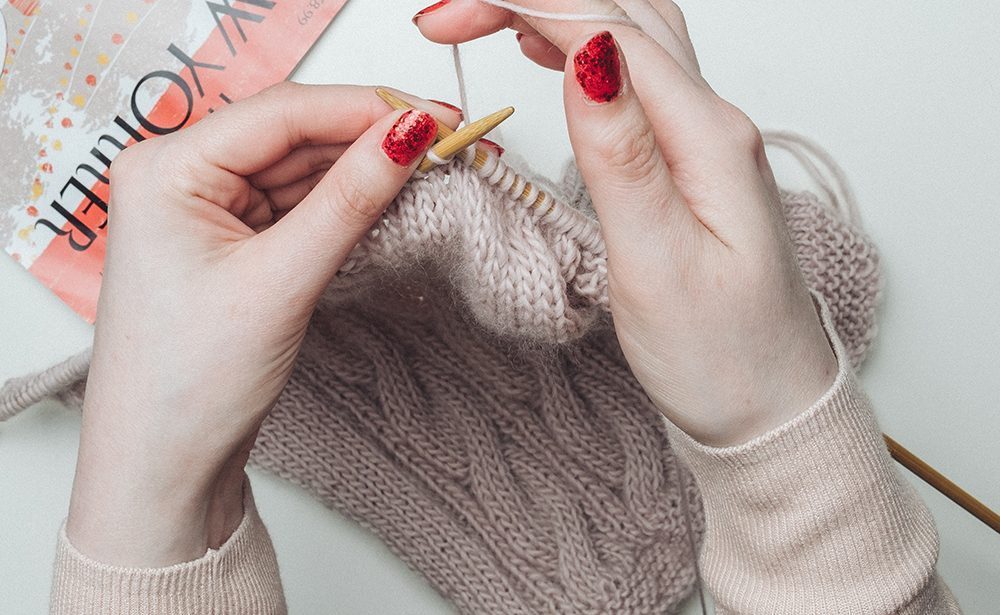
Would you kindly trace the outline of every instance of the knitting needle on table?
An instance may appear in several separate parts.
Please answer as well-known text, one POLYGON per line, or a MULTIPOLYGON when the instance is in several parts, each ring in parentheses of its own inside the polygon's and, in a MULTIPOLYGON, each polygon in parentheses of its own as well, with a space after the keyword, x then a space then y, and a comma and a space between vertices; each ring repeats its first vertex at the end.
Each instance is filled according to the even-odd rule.
MULTIPOLYGON (((451 151, 446 156, 437 150, 450 136, 459 134, 470 135, 477 134, 481 128, 489 125, 482 126, 480 123, 505 113, 507 114, 500 121, 507 118, 514 109, 509 107, 503 110, 455 131, 441 121, 437 120, 439 142, 430 150, 443 159, 447 159, 469 146, 474 144, 499 122, 472 140, 466 139, 452 141, 444 151, 451 151)), ((393 108, 399 110, 413 109, 414 106, 383 88, 376 88, 375 92, 379 97, 393 108)), ((522 199, 529 197, 533 191, 537 192, 537 196, 530 205, 533 209, 551 198, 528 181, 522 179, 524 185, 521 195, 522 199)), ((471 166, 477 170, 482 170, 489 158, 489 153, 478 146, 471 166)), ((425 172, 437 164, 425 158, 417 168, 421 171, 425 172)))
POLYGON ((984 504, 962 489, 924 461, 899 444, 889 436, 883 435, 884 439, 892 457, 919 478, 950 499, 996 532, 1000 534, 1000 516, 984 504))

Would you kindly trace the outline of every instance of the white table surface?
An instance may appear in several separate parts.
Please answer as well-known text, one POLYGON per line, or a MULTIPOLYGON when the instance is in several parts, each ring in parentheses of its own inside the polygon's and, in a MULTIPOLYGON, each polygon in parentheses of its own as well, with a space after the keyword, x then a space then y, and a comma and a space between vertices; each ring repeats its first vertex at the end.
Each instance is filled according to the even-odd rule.
MULTIPOLYGON (((1000 385, 1000 326, 1000 248, 1000 5, 986 0, 940 3, 895 0, 822 4, 787 0, 686 3, 687 14, 705 74, 719 92, 740 106, 764 128, 790 128, 817 139, 843 164, 856 188, 867 228, 882 250, 887 281, 880 336, 861 376, 887 432, 994 508, 1000 508, 1000 385)), ((275 543, 292 613, 448 613, 447 603, 373 538, 281 481, 252 471, 258 503, 275 543)), ((0 427, 0 611, 15 614, 44 612, 56 532, 66 509, 73 473, 79 417, 48 401, 0 427)), ((408 22, 421 0, 351 0, 293 77, 302 82, 386 83, 424 96, 457 101, 450 51, 424 42, 408 22)), ((475 116, 512 103, 520 111, 503 127, 502 144, 522 154, 539 172, 555 176, 569 152, 560 103, 560 75, 536 68, 517 56, 512 33, 463 47, 475 116)), ((44 367, 88 345, 92 330, 9 258, 0 260, 0 380, 44 367)), ((995 613, 1000 592, 1000 537, 932 490, 914 481, 936 515, 942 539, 939 569, 968 613, 995 613)), ((791 186, 806 186, 789 158, 774 157, 779 180, 791 186)), ((331 109, 317 121, 336 121, 336 109, 331 109)))

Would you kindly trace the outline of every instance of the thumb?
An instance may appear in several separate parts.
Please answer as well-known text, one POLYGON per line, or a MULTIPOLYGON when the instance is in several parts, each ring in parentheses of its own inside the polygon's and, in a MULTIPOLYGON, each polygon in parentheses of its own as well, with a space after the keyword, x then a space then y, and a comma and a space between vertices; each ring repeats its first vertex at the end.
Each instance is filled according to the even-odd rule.
POLYGON ((308 293, 318 295, 330 282, 351 251, 376 221, 412 174, 437 134, 437 122, 428 112, 412 109, 390 113, 376 122, 352 144, 304 199, 275 225, 254 238, 264 244, 254 249, 268 261, 271 270, 275 264, 281 269, 275 273, 308 293))
POLYGON ((578 43, 576 50, 567 60, 564 96, 570 137, 580 171, 591 194, 608 250, 609 267, 613 261, 639 273, 644 267, 654 273, 661 259, 642 253, 643 247, 668 250, 675 246, 663 244, 670 238, 678 238, 697 230, 697 225, 674 181, 643 105, 630 83, 626 63, 611 32, 605 31, 591 35, 578 43))

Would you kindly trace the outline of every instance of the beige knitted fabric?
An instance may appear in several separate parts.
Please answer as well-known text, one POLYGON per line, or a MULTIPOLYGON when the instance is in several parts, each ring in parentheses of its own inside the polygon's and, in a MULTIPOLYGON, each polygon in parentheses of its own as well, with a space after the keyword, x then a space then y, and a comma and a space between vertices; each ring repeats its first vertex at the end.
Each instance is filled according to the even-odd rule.
MULTIPOLYGON (((673 611, 694 585, 693 544, 704 530, 700 504, 689 473, 679 470, 660 416, 633 379, 619 351, 607 311, 604 249, 579 176, 572 170, 561 185, 547 187, 559 200, 554 208, 527 209, 482 175, 456 164, 407 185, 382 220, 354 252, 314 318, 290 384, 262 429, 252 462, 302 485, 322 501, 370 528, 465 613, 660 613, 673 611)), ((870 342, 879 283, 876 255, 864 235, 809 194, 781 196, 806 280, 824 295, 853 361, 860 361, 870 342)), ((85 356, 40 376, 9 382, 0 393, 0 418, 47 394, 58 393, 79 404, 85 356)))
MULTIPOLYGON (((824 325, 835 347, 840 368, 832 388, 797 418, 743 445, 719 449, 701 445, 668 423, 674 444, 691 469, 704 494, 706 527, 699 565, 719 615, 875 614, 880 615, 954 615, 961 612, 947 587, 934 572, 938 543, 930 513, 891 463, 866 397, 859 391, 824 302, 819 298, 824 325)), ((53 597, 53 613, 80 615, 114 612, 165 615, 183 612, 195 615, 236 612, 248 615, 271 615, 285 612, 274 593, 279 582, 272 558, 253 555, 271 551, 266 532, 243 533, 239 529, 219 551, 227 553, 225 566, 219 566, 216 551, 187 564, 152 570, 114 570, 78 555, 61 532, 53 597)), ((250 500, 243 525, 260 524, 250 500)), ((606 613, 658 612, 626 605, 606 613)))

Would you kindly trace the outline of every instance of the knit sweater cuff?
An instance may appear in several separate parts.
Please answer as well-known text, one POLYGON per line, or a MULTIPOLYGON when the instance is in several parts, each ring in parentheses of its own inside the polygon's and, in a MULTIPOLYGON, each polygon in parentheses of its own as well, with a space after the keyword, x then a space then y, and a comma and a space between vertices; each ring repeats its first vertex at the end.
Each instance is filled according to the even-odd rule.
POLYGON ((825 301, 815 294, 825 328, 840 366, 833 386, 805 412, 785 424, 742 445, 724 448, 709 447, 697 442, 674 425, 668 424, 673 444, 697 480, 704 501, 706 532, 698 563, 720 613, 907 613, 913 603, 926 601, 937 585, 933 574, 939 542, 931 514, 892 465, 869 402, 859 388, 825 301))
POLYGON ((244 518, 227 541, 217 549, 210 549, 199 559, 162 568, 134 568, 106 565, 91 559, 76 549, 68 539, 64 522, 59 533, 49 613, 81 615, 101 613, 132 615, 235 613, 257 615, 287 613, 276 560, 270 537, 257 512, 248 479, 244 489, 244 518))

